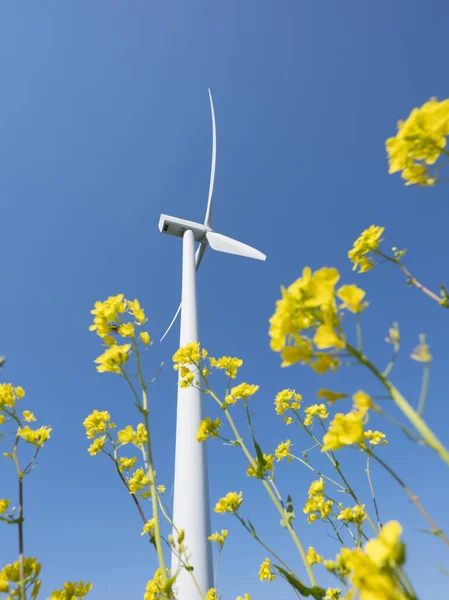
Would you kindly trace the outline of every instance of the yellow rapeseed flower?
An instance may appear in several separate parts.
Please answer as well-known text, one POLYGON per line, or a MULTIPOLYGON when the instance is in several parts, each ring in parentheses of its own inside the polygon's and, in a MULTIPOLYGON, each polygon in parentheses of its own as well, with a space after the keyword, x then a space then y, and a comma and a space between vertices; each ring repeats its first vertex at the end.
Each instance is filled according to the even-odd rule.
POLYGON ((359 266, 359 272, 361 273, 369 270, 375 265, 371 258, 367 256, 370 252, 376 251, 381 241, 380 237, 384 231, 384 228, 379 226, 371 225, 368 229, 364 230, 359 237, 354 243, 353 248, 348 252, 348 256, 353 264, 353 270, 356 270, 359 266))
POLYGON ((312 547, 311 546, 308 548, 307 557, 307 562, 309 566, 313 566, 315 564, 323 562, 323 558, 321 555, 317 554, 316 550, 312 547))
POLYGON ((162 494, 163 493, 166 491, 165 485, 161 484, 162 485, 158 485, 157 488, 158 493, 162 494))
POLYGON ((0 515, 4 513, 5 513, 9 506, 9 500, 7 499, 0 499, 0 515))
MULTIPOLYGON (((268 454, 263 453, 262 471, 262 475, 267 475, 272 472, 274 467, 273 463, 274 459, 274 455, 272 454, 266 455, 268 454)), ((247 471, 247 475, 250 477, 256 477, 256 470, 250 464, 247 471)), ((256 463, 258 463, 258 459, 256 459, 256 463)))
POLYGON ((406 120, 398 122, 398 134, 386 140, 386 145, 389 161, 389 174, 402 171, 402 177, 406 180, 406 185, 415 184, 426 186, 433 186, 437 181, 429 172, 427 166, 435 163, 442 153, 446 145, 446 137, 449 133, 449 99, 439 102, 436 98, 432 98, 419 108, 414 108, 406 120))
POLYGON ((42 447, 45 442, 50 438, 50 433, 52 430, 52 428, 45 426, 41 427, 36 430, 33 430, 26 426, 23 428, 19 428, 17 431, 17 435, 29 443, 37 446, 38 447, 42 447))
POLYGON ((359 288, 355 285, 343 285, 337 292, 337 296, 343 303, 339 308, 341 309, 346 308, 350 311, 354 313, 359 313, 364 310, 368 306, 368 302, 362 302, 366 294, 366 292, 359 288))
POLYGON ((89 445, 88 451, 91 456, 93 456, 97 454, 103 450, 106 442, 106 436, 102 436, 100 437, 95 439, 90 446, 89 445))
POLYGON ((341 589, 339 588, 328 588, 326 591, 326 596, 325 594, 324 600, 340 600, 341 594, 341 589))
POLYGON ((275 407, 276 414, 280 415, 284 415, 288 410, 299 410, 301 404, 302 398, 301 394, 296 393, 296 391, 291 389, 284 389, 276 395, 274 403, 275 407))
POLYGON ((193 364, 198 365, 201 359, 200 344, 197 342, 192 342, 178 349, 172 357, 172 361, 175 363, 174 367, 177 371, 181 365, 193 364))
POLYGON ((313 340, 315 344, 318 349, 341 348, 345 348, 345 341, 340 338, 336 332, 331 324, 321 324, 317 329, 313 340))
POLYGON ((210 588, 206 594, 205 599, 206 600, 219 600, 217 595, 217 591, 216 588, 210 588))
POLYGON ((235 599, 237 600, 251 600, 250 596, 247 592, 244 596, 245 597, 239 596, 235 599))
POLYGON ((83 423, 86 430, 86 435, 88 439, 95 437, 95 435, 102 433, 108 428, 108 423, 110 420, 110 415, 108 411, 102 411, 94 410, 91 414, 87 416, 83 423))
POLYGON ((346 445, 358 444, 364 442, 363 419, 363 415, 359 412, 353 411, 345 415, 341 413, 336 414, 334 419, 331 423, 328 431, 323 438, 323 444, 321 452, 338 450, 346 445))
POLYGON ((364 507, 366 505, 356 505, 352 508, 342 509, 340 513, 337 517, 339 520, 358 524, 362 524, 366 517, 366 513, 364 507))
POLYGON ((142 537, 144 535, 153 535, 155 520, 156 519, 152 518, 146 522, 141 533, 142 537))
POLYGON ((373 403, 370 396, 363 391, 364 390, 360 390, 352 396, 354 403, 354 411, 357 411, 361 413, 361 415, 365 415, 369 409, 373 408, 373 403))
POLYGON ((134 329, 134 325, 131 323, 126 323, 119 326, 118 333, 123 337, 134 337, 135 333, 134 329))
POLYGON ((214 511, 218 513, 223 514, 227 512, 232 513, 238 510, 243 500, 242 496, 242 492, 237 493, 235 492, 229 492, 226 496, 221 498, 217 503, 214 509, 214 511))
POLYGON ((143 343, 147 346, 150 345, 151 341, 151 339, 149 333, 145 331, 139 333, 140 337, 140 338, 143 343))
POLYGON ((120 457, 119 460, 119 468, 121 472, 123 471, 127 471, 132 468, 134 467, 134 466, 137 461, 137 457, 128 458, 126 457, 120 457))
POLYGON ((320 399, 326 399, 326 401, 330 404, 340 399, 346 398, 348 394, 337 392, 335 392, 331 390, 323 388, 320 388, 317 393, 317 398, 320 399))
POLYGON ((281 442, 277 447, 275 451, 275 455, 278 462, 287 457, 290 463, 294 459, 290 458, 289 459, 290 454, 290 450, 291 442, 289 439, 284 442, 281 442))
POLYGON ((220 548, 222 548, 227 537, 228 533, 228 531, 224 529, 222 529, 221 534, 217 532, 214 533, 208 537, 208 541, 209 540, 218 544, 220 548))
POLYGON ((390 521, 384 525, 377 538, 367 542, 365 546, 365 552, 376 565, 381 568, 385 566, 392 568, 403 563, 405 558, 404 545, 400 540, 400 536, 402 532, 402 526, 396 521, 390 521))
POLYGON ((210 437, 215 438, 219 436, 219 430, 221 423, 219 417, 212 421, 210 417, 207 417, 201 421, 200 425, 196 434, 196 440, 199 442, 205 441, 210 437))
POLYGON ((238 373, 238 369, 242 366, 243 362, 241 359, 234 357, 230 357, 224 356, 218 359, 210 357, 210 366, 218 369, 225 370, 225 374, 231 379, 235 379, 238 373))
POLYGON ((231 396, 236 399, 246 399, 254 395, 258 391, 259 387, 258 385, 243 383, 237 386, 233 387, 230 392, 231 396))
POLYGON ((31 412, 27 410, 24 410, 23 413, 23 418, 25 422, 35 422, 36 420, 36 419, 35 415, 31 412))
POLYGON ((94 362, 98 364, 97 371, 101 373, 106 372, 120 373, 122 365, 124 365, 129 359, 131 348, 131 344, 119 345, 115 344, 109 347, 104 353, 97 358, 94 362))
POLYGON ((259 573, 259 577, 260 581, 268 580, 270 582, 275 580, 275 576, 273 572, 272 574, 271 567, 271 562, 269 558, 266 558, 262 563, 260 566, 259 573))
POLYGON ((130 313, 135 319, 137 325, 143 325, 147 320, 144 311, 140 306, 140 302, 136 299, 133 301, 127 301, 127 306, 130 313))
POLYGON ((372 445, 384 445, 388 443, 385 434, 379 431, 376 431, 368 430, 364 432, 365 440, 366 440, 372 445))
POLYGON ((151 493, 149 488, 150 486, 150 481, 142 468, 138 468, 133 474, 128 481, 128 485, 130 493, 135 495, 138 492, 145 490, 144 497, 148 497, 151 493))
POLYGON ((321 419, 324 419, 328 417, 328 413, 327 408, 324 404, 315 404, 305 408, 305 412, 306 416, 304 420, 304 425, 309 426, 313 424, 313 417, 317 417, 321 419))

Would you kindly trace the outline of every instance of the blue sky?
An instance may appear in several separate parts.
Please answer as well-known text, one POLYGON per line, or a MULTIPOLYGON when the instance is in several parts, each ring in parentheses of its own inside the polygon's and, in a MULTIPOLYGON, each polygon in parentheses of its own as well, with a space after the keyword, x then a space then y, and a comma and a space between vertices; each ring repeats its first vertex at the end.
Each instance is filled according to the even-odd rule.
MULTIPOLYGON (((296 279, 304 267, 337 266, 345 283, 357 283, 366 289, 370 307, 363 320, 366 351, 380 367, 389 359, 384 337, 393 320, 400 320, 404 351, 392 378, 412 403, 419 397, 420 368, 407 357, 422 331, 427 333, 434 357, 426 417, 441 438, 447 432, 447 314, 407 285, 389 264, 361 277, 352 272, 346 253, 361 230, 373 223, 385 226, 389 244, 408 248, 407 265, 433 289, 448 278, 447 224, 449 220, 448 187, 429 189, 405 188, 398 176, 388 176, 383 141, 395 132, 396 121, 432 96, 449 97, 446 69, 448 4, 441 0, 424 7, 421 2, 239 2, 64 1, 4 2, 0 5, 0 157, 1 239, 0 352, 9 358, 1 378, 27 389, 26 404, 54 432, 26 486, 26 554, 39 556, 43 564, 43 597, 67 579, 92 580, 91 600, 140 598, 156 564, 143 537, 137 512, 104 457, 89 458, 82 420, 94 409, 109 410, 120 427, 137 421, 126 387, 116 376, 97 374, 92 361, 101 351, 96 337, 88 332, 93 301, 121 292, 139 298, 148 315, 150 332, 157 340, 171 318, 180 296, 181 241, 160 235, 157 228, 160 212, 202 221, 208 192, 211 139, 207 87, 213 88, 218 130, 218 159, 213 227, 262 250, 269 256, 265 264, 208 251, 198 277, 201 339, 212 355, 239 355, 245 362, 241 379, 260 384, 254 424, 265 452, 289 436, 299 451, 308 445, 301 433, 289 430, 273 412, 273 395, 283 387, 294 387, 312 404, 319 386, 379 393, 374 381, 358 368, 320 379, 304 367, 280 368, 278 356, 268 348, 268 323, 281 287, 296 279)), ((409 545, 409 570, 422 599, 449 594, 449 579, 438 573, 438 566, 449 566, 449 552, 439 541, 417 530, 426 526, 400 489, 377 469, 374 476, 383 520, 400 519, 409 545)), ((263 536, 302 572, 293 548, 257 481, 246 479, 246 460, 233 449, 209 442, 211 500, 232 489, 245 491, 244 516, 249 516, 263 536)), ((230 529, 218 584, 226 600, 250 592, 255 600, 295 597, 283 584, 258 583, 257 569, 265 554, 231 519, 212 515, 213 527, 230 529)), ((446 470, 433 455, 408 443, 397 430, 385 428, 391 442, 383 452, 443 528, 449 529, 446 470)), ((149 375, 165 360, 166 366, 152 390, 151 403, 158 475, 169 487, 173 471, 176 379, 169 360, 177 346, 177 330, 162 344, 154 343, 145 361, 149 375)), ((312 544, 328 558, 339 550, 321 527, 307 526, 300 512, 311 477, 300 467, 280 465, 279 488, 294 497, 298 514, 297 529, 306 546, 312 544)), ((341 453, 351 476, 369 506, 363 463, 349 451, 341 453)), ((1 528, 0 563, 15 561, 15 531, 1 528)), ((12 494, 13 478, 10 463, 1 461, 1 497, 12 494)))

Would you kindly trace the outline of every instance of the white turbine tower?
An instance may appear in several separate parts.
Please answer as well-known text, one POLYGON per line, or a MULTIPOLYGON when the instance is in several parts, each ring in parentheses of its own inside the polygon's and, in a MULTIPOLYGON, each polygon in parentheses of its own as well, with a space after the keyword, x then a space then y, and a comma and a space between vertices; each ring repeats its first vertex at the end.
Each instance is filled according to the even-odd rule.
MULTIPOLYGON (((202 418, 202 396, 200 391, 193 387, 183 388, 178 387, 173 518, 176 528, 185 530, 185 543, 190 564, 194 567, 193 573, 204 597, 210 587, 214 587, 213 576, 211 543, 207 539, 210 534, 210 511, 207 464, 206 444, 196 442, 196 434, 202 418)), ((213 136, 211 173, 208 199, 205 220, 202 224, 164 215, 160 216, 159 227, 161 232, 183 238, 182 281, 182 296, 181 303, 170 325, 161 340, 166 336, 181 310, 180 346, 199 341, 196 288, 196 274, 207 246, 218 251, 261 260, 265 260, 266 256, 254 248, 211 230, 212 214, 212 201, 216 162, 216 130, 214 109, 211 92, 209 91, 213 136), (195 254, 195 241, 200 243, 195 254)), ((177 580, 178 600, 193 600, 198 597, 198 591, 189 573, 182 568, 177 580)), ((180 561, 173 553, 172 558, 172 573, 176 572, 180 561)))

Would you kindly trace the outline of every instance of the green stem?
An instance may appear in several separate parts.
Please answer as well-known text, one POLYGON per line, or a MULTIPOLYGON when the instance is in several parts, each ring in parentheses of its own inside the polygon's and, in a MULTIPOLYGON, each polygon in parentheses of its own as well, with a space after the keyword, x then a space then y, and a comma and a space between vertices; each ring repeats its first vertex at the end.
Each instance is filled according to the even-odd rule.
MULTIPOLYGON (((316 580, 310 565, 308 564, 306 554, 299 539, 288 518, 284 509, 270 486, 264 478, 260 480, 282 518, 284 524, 291 536, 299 552, 302 559, 312 586, 316 586, 316 580)), ((237 441, 254 470, 257 471, 257 464, 245 445, 227 408, 224 411, 228 421, 235 436, 237 441)), ((222 409, 223 404, 213 391, 209 387, 208 390, 210 394, 222 409)))
POLYGON ((347 343, 347 349, 363 364, 373 373, 389 392, 393 400, 398 407, 409 420, 421 435, 428 445, 433 448, 444 462, 449 466, 449 451, 443 445, 415 410, 411 406, 394 385, 387 379, 380 372, 367 358, 365 355, 357 351, 354 347, 347 343))
POLYGON ((379 529, 380 532, 382 528, 381 520, 380 519, 378 507, 374 489, 371 478, 371 474, 370 463, 371 456, 369 454, 367 457, 367 466, 366 471, 370 489, 373 501, 375 511, 379 529))
POLYGON ((424 366, 421 390, 418 407, 417 412, 420 417, 422 417, 424 410, 427 397, 430 377, 430 364, 425 362, 424 366))
POLYGON ((147 433, 147 453, 149 465, 152 509, 154 520, 154 533, 156 549, 160 568, 163 586, 164 588, 168 580, 167 575, 164 555, 162 546, 159 517, 157 493, 154 466, 151 441, 148 413, 148 400, 146 386, 143 376, 139 352, 137 343, 134 337, 132 338, 136 359, 137 369, 142 391, 142 410, 145 426, 147 433))
POLYGON ((15 464, 18 477, 19 497, 18 531, 19 559, 19 578, 20 600, 26 600, 25 580, 24 563, 24 552, 23 517, 24 512, 23 509, 23 474, 21 471, 17 453, 17 449, 20 438, 17 435, 13 450, 13 459, 15 464))

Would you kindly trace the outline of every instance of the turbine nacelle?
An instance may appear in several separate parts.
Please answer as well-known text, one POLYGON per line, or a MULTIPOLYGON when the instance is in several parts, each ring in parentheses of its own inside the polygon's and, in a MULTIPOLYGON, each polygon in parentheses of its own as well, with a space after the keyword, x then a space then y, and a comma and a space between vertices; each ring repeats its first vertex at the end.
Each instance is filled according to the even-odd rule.
MULTIPOLYGON (((162 233, 166 233, 178 237, 183 237, 185 231, 189 230, 193 232, 195 241, 205 245, 209 245, 212 249, 222 252, 264 261, 266 257, 263 253, 248 245, 213 231, 210 227, 194 222, 165 215, 161 215, 159 223, 159 229, 162 233)), ((195 266, 199 267, 199 263, 195 266)))
POLYGON ((162 214, 159 221, 159 229, 161 233, 165 233, 179 237, 183 237, 185 231, 189 230, 193 231, 195 242, 206 242, 206 233, 211 229, 202 224, 162 214))

